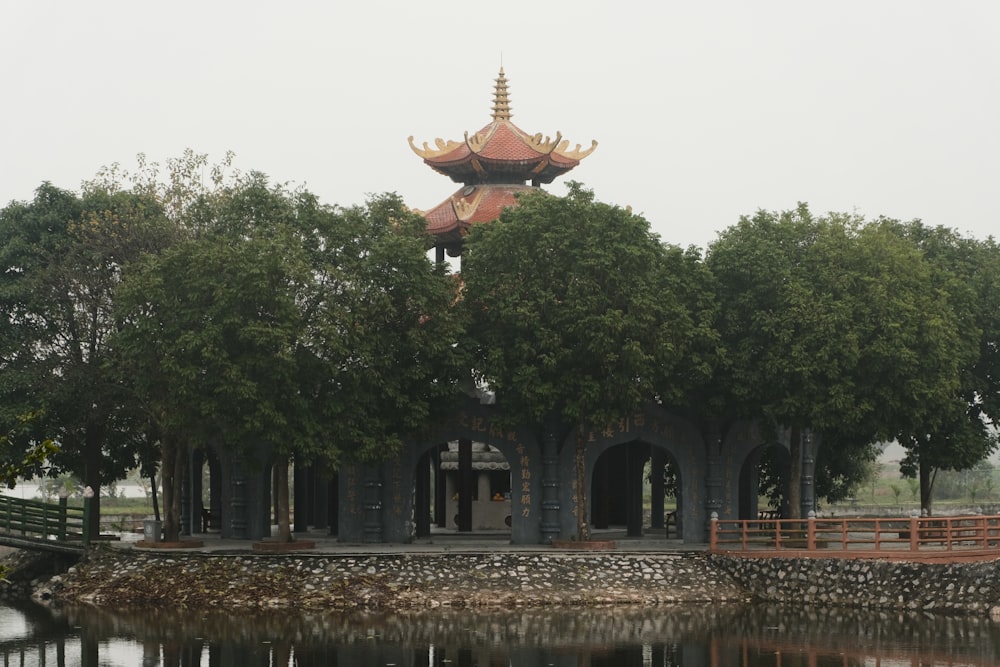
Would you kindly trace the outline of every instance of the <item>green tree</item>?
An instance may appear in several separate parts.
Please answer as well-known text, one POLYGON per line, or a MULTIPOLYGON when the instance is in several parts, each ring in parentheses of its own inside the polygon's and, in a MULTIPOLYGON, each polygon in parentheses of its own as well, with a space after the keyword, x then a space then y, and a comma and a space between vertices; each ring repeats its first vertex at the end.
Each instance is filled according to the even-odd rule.
POLYGON ((846 445, 839 445, 832 435, 826 435, 817 455, 815 481, 817 498, 823 498, 832 503, 856 497, 859 489, 864 484, 877 460, 878 450, 874 443, 866 446, 851 442, 846 445), (842 454, 846 451, 850 451, 849 457, 842 454))
POLYGON ((186 222, 192 238, 148 260, 127 278, 120 293, 122 363, 131 370, 135 389, 157 429, 162 443, 166 539, 175 539, 179 526, 179 465, 189 445, 214 442, 237 452, 250 445, 274 452, 280 540, 290 540, 287 469, 289 459, 307 462, 320 458, 334 466, 343 455, 374 460, 390 455, 403 438, 426 426, 456 387, 457 372, 449 369, 459 328, 452 311, 456 283, 425 257, 428 244, 421 218, 406 211, 396 195, 373 198, 366 206, 343 210, 321 205, 312 194, 269 185, 264 175, 251 174, 191 204, 186 222))
POLYGON ((124 400, 115 371, 104 364, 110 352, 109 342, 118 324, 112 315, 113 294, 124 267, 142 255, 172 242, 157 203, 128 193, 91 190, 82 197, 46 183, 39 187, 32 202, 13 202, 0 212, 0 423, 9 428, 21 414, 36 413, 32 428, 18 440, 22 451, 41 439, 42 432, 59 444, 59 451, 49 458, 50 472, 72 471, 95 491, 95 504, 91 528, 96 535, 101 485, 120 477, 135 463, 130 434, 117 417, 124 400))
POLYGON ((13 489, 19 479, 37 474, 59 450, 58 446, 50 439, 44 439, 32 442, 26 451, 22 448, 13 444, 11 440, 16 440, 16 432, 27 427, 34 418, 33 414, 20 417, 19 423, 14 432, 0 435, 0 485, 13 489))
POLYGON ((893 495, 895 504, 899 506, 899 502, 901 495, 902 491, 902 487, 898 484, 893 482, 889 484, 891 491, 893 495))
POLYGON ((902 224, 895 221, 885 221, 887 227, 915 245, 930 266, 935 289, 946 295, 960 323, 960 335, 953 352, 958 363, 959 383, 952 394, 939 404, 936 412, 929 421, 912 421, 896 435, 908 453, 900 465, 904 474, 920 479, 921 507, 932 512, 934 482, 939 470, 966 470, 988 457, 998 445, 994 427, 1000 421, 1000 250, 992 238, 982 242, 963 237, 954 230, 943 227, 930 228, 918 221, 902 224))
POLYGON ((654 400, 670 405, 684 401, 687 389, 709 376, 714 354, 711 287, 698 253, 662 244, 643 218, 619 207, 596 202, 593 193, 572 182, 565 198, 538 192, 522 196, 517 207, 505 210, 495 223, 472 227, 467 238, 462 261, 463 305, 468 317, 475 376, 494 390, 505 420, 533 426, 541 432, 556 423, 559 443, 576 427, 576 491, 579 539, 587 539, 583 429, 608 423, 654 400))
POLYGON ((928 417, 957 386, 957 363, 953 351, 959 341, 957 321, 945 295, 934 289, 929 268, 915 247, 879 225, 867 225, 857 217, 833 214, 816 219, 803 203, 797 209, 780 213, 761 211, 724 231, 710 247, 706 260, 719 286, 720 330, 727 352, 728 399, 736 413, 759 418, 776 429, 790 428, 791 456, 789 483, 791 517, 801 516, 801 435, 811 430, 838 447, 840 456, 852 456, 878 439, 887 439, 913 420, 928 417))

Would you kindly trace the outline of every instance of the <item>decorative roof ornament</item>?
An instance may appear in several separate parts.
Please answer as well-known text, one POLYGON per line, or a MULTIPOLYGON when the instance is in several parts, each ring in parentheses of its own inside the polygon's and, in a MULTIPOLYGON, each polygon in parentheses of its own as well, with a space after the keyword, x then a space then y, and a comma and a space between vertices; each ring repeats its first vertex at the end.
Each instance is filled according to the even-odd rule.
POLYGON ((434 158, 452 151, 461 144, 455 141, 450 140, 446 141, 441 138, 435 139, 436 150, 429 147, 427 142, 423 142, 423 148, 421 149, 416 147, 413 140, 412 134, 408 139, 411 149, 419 156, 426 159, 434 158))
POLYGON ((507 83, 503 67, 501 66, 498 77, 495 80, 495 87, 493 109, 493 121, 510 121, 512 115, 508 92, 507 83))
POLYGON ((436 139, 433 147, 426 142, 419 148, 411 135, 408 139, 411 149, 431 168, 463 186, 454 195, 423 214, 428 223, 428 229, 440 242, 459 243, 469 225, 495 220, 504 207, 516 205, 515 194, 549 183, 574 168, 597 148, 596 140, 586 150, 578 143, 571 151, 569 142, 558 131, 553 138, 541 133, 530 134, 513 125, 508 80, 501 65, 494 87, 491 122, 477 132, 465 132, 462 141, 436 139))

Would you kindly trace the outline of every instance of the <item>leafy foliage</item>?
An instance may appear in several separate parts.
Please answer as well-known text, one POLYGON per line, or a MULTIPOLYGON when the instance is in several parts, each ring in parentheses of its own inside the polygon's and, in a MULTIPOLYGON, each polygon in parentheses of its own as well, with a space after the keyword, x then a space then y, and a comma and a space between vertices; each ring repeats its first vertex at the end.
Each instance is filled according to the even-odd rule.
POLYGON ((900 468, 906 476, 919 476, 921 484, 921 506, 929 510, 932 504, 932 492, 937 470, 966 470, 987 457, 997 447, 997 438, 993 427, 1000 422, 1000 345, 1000 251, 992 239, 981 242, 963 237, 953 230, 943 227, 929 228, 918 221, 902 224, 893 221, 885 224, 894 232, 914 244, 931 267, 935 288, 946 296, 960 322, 961 339, 954 349, 959 362, 958 383, 947 400, 938 405, 936 420, 915 420, 900 430, 896 437, 908 451, 900 468))
MULTIPOLYGON (((912 423, 934 423, 957 389, 959 368, 971 358, 962 338, 962 319, 951 307, 947 294, 935 288, 931 268, 914 245, 896 235, 887 224, 867 224, 853 216, 837 215, 815 218, 804 204, 782 213, 761 211, 722 233, 710 249, 706 260, 718 282, 721 308, 720 331, 727 350, 730 402, 737 414, 760 416, 778 428, 814 429, 839 448, 840 456, 854 456, 871 442, 889 438, 912 423)), ((793 436, 791 494, 797 494, 799 467, 796 440, 793 436)), ((791 504, 793 513, 798 511, 797 497, 791 504)))
POLYGON ((494 389, 508 419, 539 425, 552 415, 569 424, 604 424, 654 399, 669 404, 684 402, 689 388, 708 377, 713 360, 715 336, 710 324, 714 306, 710 286, 697 252, 664 245, 650 232, 648 222, 625 209, 595 202, 592 193, 573 183, 568 196, 562 199, 539 192, 520 197, 518 208, 506 209, 496 223, 474 227, 468 235, 462 269, 464 306, 470 321, 468 340, 474 348, 474 367, 479 379, 494 389))
MULTIPOLYGON (((18 479, 31 476, 38 473, 42 468, 53 456, 59 452, 59 447, 50 439, 45 439, 38 441, 33 441, 26 451, 11 444, 12 434, 0 434, 0 483, 8 488, 14 488, 18 479)), ((25 415, 19 419, 22 428, 34 419, 37 415, 25 415)))
MULTIPOLYGON (((648 222, 627 210, 595 201, 592 193, 573 183, 566 198, 553 197, 541 191, 522 196, 517 207, 505 210, 494 224, 473 227, 467 239, 462 270, 464 288, 462 304, 469 321, 468 343, 477 379, 495 391, 504 419, 551 432, 559 443, 572 426, 578 426, 575 455, 577 507, 586 507, 583 427, 604 425, 652 401, 674 405, 684 402, 692 389, 709 377, 714 359, 713 302, 709 280, 697 252, 664 245, 650 231, 648 222)), ((588 532, 585 512, 577 512, 577 537, 586 540, 588 532)))
POLYGON ((426 259, 427 242, 420 217, 406 211, 395 194, 373 198, 366 206, 344 210, 323 206, 309 193, 268 186, 263 176, 254 175, 198 209, 200 234, 144 264, 122 290, 123 316, 132 323, 123 339, 130 362, 143 368, 141 393, 176 418, 173 428, 198 429, 198 439, 214 438, 235 449, 252 440, 307 459, 320 455, 334 462, 342 452, 371 460, 386 457, 402 439, 424 427, 457 386, 455 343, 459 324, 450 312, 455 296, 455 282, 426 259))
POLYGON ((334 467, 341 457, 378 461, 392 454, 404 438, 428 427, 457 391, 460 364, 455 347, 460 327, 452 308, 456 295, 455 281, 426 258, 428 244, 422 219, 406 210, 396 195, 375 196, 363 207, 341 209, 322 205, 312 194, 270 185, 264 175, 252 173, 232 185, 200 198, 188 207, 190 238, 156 256, 150 256, 128 276, 119 294, 121 364, 130 369, 134 390, 164 439, 181 446, 214 442, 237 452, 264 446, 282 459, 321 460, 334 467))
POLYGON ((113 297, 125 266, 145 254, 173 241, 156 203, 131 193, 91 191, 84 198, 46 183, 39 187, 32 202, 13 202, 0 212, 0 426, 8 430, 23 413, 38 413, 30 428, 15 440, 23 452, 48 436, 60 445, 49 461, 52 472, 76 471, 96 492, 103 483, 118 478, 135 463, 132 435, 118 415, 124 400, 115 370, 106 364, 117 323, 112 314, 113 297))

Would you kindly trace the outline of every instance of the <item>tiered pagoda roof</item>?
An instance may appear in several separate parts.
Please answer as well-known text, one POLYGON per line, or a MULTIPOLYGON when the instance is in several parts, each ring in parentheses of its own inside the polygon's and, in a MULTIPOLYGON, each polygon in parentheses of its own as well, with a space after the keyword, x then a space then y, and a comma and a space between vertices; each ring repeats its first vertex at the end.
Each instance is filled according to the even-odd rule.
POLYGON ((596 149, 596 140, 585 150, 578 143, 572 150, 558 131, 554 139, 537 134, 532 135, 513 125, 507 80, 502 66, 495 81, 492 122, 471 136, 466 131, 463 141, 436 139, 433 149, 425 141, 422 148, 415 146, 412 135, 408 140, 412 149, 427 165, 463 186, 451 197, 430 210, 422 213, 427 220, 429 230, 442 245, 458 243, 469 225, 496 220, 504 207, 515 205, 515 194, 551 182, 557 177, 571 170, 584 158, 596 149))

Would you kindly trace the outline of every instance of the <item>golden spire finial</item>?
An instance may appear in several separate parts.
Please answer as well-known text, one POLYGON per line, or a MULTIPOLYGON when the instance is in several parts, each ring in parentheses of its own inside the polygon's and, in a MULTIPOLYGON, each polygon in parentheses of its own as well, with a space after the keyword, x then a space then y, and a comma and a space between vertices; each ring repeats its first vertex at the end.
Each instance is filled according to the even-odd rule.
POLYGON ((507 86, 507 81, 502 64, 498 76, 495 80, 496 84, 495 87, 493 108, 493 121, 505 120, 509 121, 512 116, 507 86))

